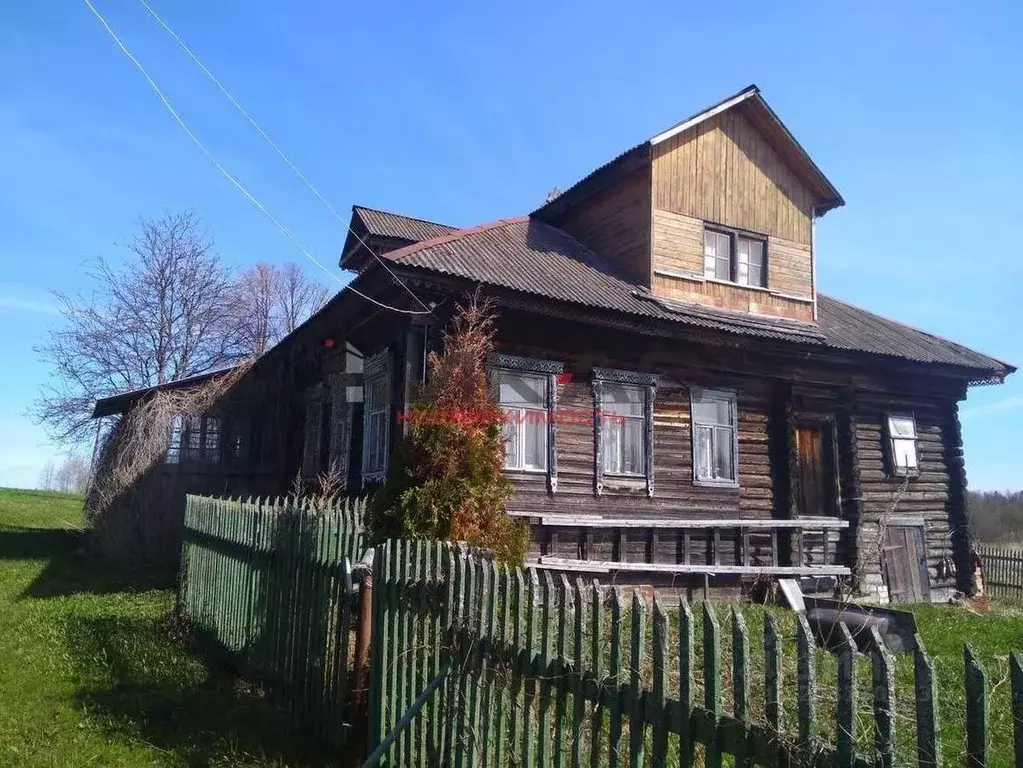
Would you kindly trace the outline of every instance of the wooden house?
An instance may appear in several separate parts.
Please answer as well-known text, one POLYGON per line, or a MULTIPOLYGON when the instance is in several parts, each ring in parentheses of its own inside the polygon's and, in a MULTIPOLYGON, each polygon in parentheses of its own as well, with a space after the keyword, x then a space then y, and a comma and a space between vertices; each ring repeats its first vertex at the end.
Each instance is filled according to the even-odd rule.
MULTIPOLYGON (((173 473, 214 473, 227 492, 284 492, 296 471, 309 476, 337 460, 347 468, 351 489, 369 487, 384 476, 416 383, 424 377, 425 359, 458 299, 478 287, 499 306, 499 354, 492 360, 497 395, 508 414, 506 469, 516 488, 509 510, 533 523, 533 564, 600 578, 717 587, 791 576, 822 588, 845 583, 863 600, 945 601, 955 589, 968 589, 971 566, 959 406, 970 385, 1000 383, 1014 367, 942 338, 817 293, 815 221, 845 201, 753 86, 620 154, 530 214, 462 229, 356 206, 339 266, 357 273, 352 283, 307 323, 257 363, 217 418, 220 454, 193 461, 179 448, 173 473)), ((97 414, 124 410, 108 400, 97 404, 97 414)))

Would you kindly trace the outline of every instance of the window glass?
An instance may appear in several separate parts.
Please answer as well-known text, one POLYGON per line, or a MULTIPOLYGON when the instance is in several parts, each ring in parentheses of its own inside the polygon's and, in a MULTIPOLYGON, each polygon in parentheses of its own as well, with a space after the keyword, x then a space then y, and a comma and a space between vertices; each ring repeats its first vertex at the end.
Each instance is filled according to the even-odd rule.
POLYGON ((899 438, 905 437, 908 438, 916 438, 916 432, 913 418, 902 416, 890 416, 888 421, 889 423, 889 430, 892 437, 899 438))
POLYGON ((693 393, 693 420, 699 423, 727 425, 731 424, 731 409, 729 400, 712 396, 702 389, 693 393))
POLYGON ((917 449, 916 444, 917 432, 914 419, 911 415, 900 415, 890 414, 887 418, 891 458, 896 474, 905 474, 917 468, 917 449))
POLYGON ((647 394, 645 387, 625 385, 604 381, 601 386, 600 416, 601 420, 601 451, 603 459, 603 471, 612 474, 643 475, 646 471, 645 461, 646 447, 645 441, 646 399, 647 394))
POLYGON ((644 392, 640 387, 632 386, 627 386, 611 383, 602 383, 602 398, 601 405, 603 413, 627 416, 635 416, 640 417, 644 416, 644 392))
POLYGON ((548 427, 547 394, 548 380, 546 376, 502 371, 498 375, 498 392, 499 404, 506 416, 504 433, 505 439, 505 468, 532 471, 544 471, 547 467, 547 443, 548 427))
POLYGON ((375 475, 386 471, 388 432, 388 421, 390 412, 388 374, 387 370, 368 379, 365 384, 364 398, 365 402, 365 425, 363 467, 364 474, 375 475))
POLYGON ((914 469, 917 467, 916 444, 914 439, 895 439, 893 442, 893 453, 894 463, 897 468, 910 469, 914 469))
POLYGON ((692 388, 693 463, 694 480, 709 482, 732 483, 737 482, 737 469, 735 464, 736 448, 736 396, 732 392, 692 388))
POLYGON ((546 390, 546 378, 538 376, 520 375, 509 373, 501 373, 500 378, 499 401, 502 406, 523 405, 537 407, 545 406, 546 390))

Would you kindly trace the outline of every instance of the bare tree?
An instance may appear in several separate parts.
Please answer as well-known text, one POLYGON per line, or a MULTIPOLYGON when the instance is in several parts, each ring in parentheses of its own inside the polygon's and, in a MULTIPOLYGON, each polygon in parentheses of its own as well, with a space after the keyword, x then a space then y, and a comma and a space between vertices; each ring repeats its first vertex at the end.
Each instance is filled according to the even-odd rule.
POLYGON ((54 461, 50 458, 46 463, 41 471, 38 483, 38 488, 42 490, 53 490, 54 486, 56 469, 54 461))
POLYGON ((67 456, 55 473, 53 483, 53 489, 64 493, 71 493, 84 494, 88 486, 90 474, 90 462, 82 456, 72 454, 67 456))
POLYGON ((97 398, 130 389, 154 385, 228 366, 244 356, 234 323, 233 277, 217 256, 212 237, 199 218, 190 213, 167 214, 157 219, 143 219, 128 246, 129 258, 118 266, 101 257, 87 267, 86 275, 94 285, 90 292, 71 295, 60 292, 54 294, 64 320, 36 350, 52 367, 52 381, 44 386, 32 413, 55 441, 70 444, 79 443, 87 436, 92 405, 97 398))
POLYGON ((242 273, 237 282, 235 298, 236 304, 236 327, 240 344, 253 355, 261 355, 284 338, 321 307, 331 295, 328 288, 310 279, 297 264, 287 263, 280 267, 262 262, 254 265, 242 273))

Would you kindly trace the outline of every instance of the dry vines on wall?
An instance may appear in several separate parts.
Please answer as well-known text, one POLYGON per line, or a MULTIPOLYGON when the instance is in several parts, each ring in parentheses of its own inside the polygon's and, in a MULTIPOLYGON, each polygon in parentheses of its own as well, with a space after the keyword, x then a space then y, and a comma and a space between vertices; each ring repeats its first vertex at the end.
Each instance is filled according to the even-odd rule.
POLYGON ((170 442, 175 420, 202 415, 211 409, 250 370, 253 360, 247 360, 221 375, 201 384, 179 389, 158 391, 131 408, 116 421, 106 435, 96 463, 96 471, 86 499, 86 514, 92 548, 103 554, 124 559, 165 559, 166 538, 181 528, 177 507, 183 508, 183 493, 174 493, 151 472, 163 461, 170 442))

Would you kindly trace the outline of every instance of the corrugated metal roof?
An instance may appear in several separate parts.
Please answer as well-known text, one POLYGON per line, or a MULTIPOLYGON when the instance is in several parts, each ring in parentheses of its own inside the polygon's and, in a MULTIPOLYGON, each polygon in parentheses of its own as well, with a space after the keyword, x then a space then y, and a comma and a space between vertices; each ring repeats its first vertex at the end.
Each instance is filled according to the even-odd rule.
POLYGON ((603 260, 570 235, 533 217, 524 216, 453 232, 387 253, 386 257, 396 263, 565 302, 718 331, 885 356, 924 363, 940 363, 984 372, 984 377, 1000 378, 1015 368, 956 343, 825 296, 819 296, 817 325, 744 314, 667 300, 652 296, 647 289, 618 276, 603 260))
POLYGON ((359 216, 371 235, 407 240, 413 242, 417 242, 453 232, 456 228, 435 222, 419 219, 361 206, 353 206, 353 213, 359 216))

